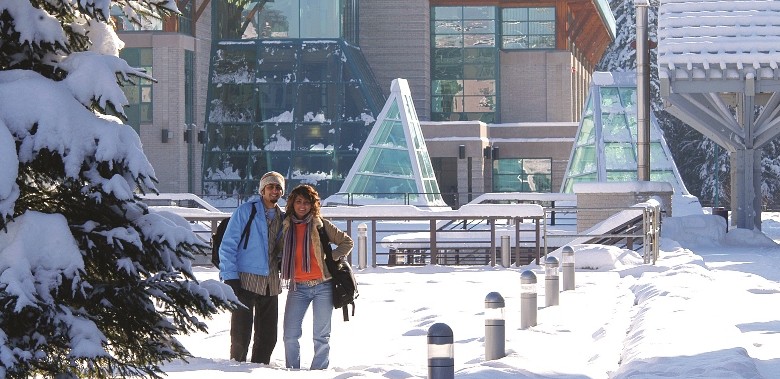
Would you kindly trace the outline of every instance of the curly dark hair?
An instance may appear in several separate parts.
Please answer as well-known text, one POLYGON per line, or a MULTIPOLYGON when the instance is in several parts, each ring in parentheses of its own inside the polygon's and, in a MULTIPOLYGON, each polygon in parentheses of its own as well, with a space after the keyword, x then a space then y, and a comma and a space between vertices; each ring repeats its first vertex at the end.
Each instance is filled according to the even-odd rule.
POLYGON ((294 204, 297 198, 301 197, 311 202, 312 206, 310 213, 315 217, 319 217, 321 204, 319 195, 315 188, 306 184, 302 184, 295 187, 289 194, 286 202, 285 211, 287 215, 294 215, 294 204))

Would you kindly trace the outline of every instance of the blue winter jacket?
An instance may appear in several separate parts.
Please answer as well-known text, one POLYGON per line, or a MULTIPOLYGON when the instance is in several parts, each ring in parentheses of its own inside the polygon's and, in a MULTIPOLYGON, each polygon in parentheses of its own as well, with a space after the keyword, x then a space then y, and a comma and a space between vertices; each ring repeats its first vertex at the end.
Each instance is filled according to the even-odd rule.
POLYGON ((269 244, 269 234, 268 225, 265 218, 265 208, 263 202, 257 200, 242 204, 234 211, 229 221, 219 250, 220 262, 220 280, 239 279, 239 271, 268 277, 270 271, 269 264, 270 257, 268 252, 269 244), (245 250, 243 240, 239 247, 239 240, 250 214, 253 206, 257 209, 251 226, 247 245, 245 250))

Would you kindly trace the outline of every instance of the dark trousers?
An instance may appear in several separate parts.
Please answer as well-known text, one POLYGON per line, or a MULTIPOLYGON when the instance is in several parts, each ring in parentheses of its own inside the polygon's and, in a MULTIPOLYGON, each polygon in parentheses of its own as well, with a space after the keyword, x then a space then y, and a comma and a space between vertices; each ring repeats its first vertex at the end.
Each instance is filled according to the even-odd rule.
POLYGON ((241 290, 237 297, 248 308, 239 308, 232 312, 230 333, 231 337, 230 359, 242 362, 246 360, 251 336, 254 342, 250 362, 268 364, 277 341, 278 307, 278 296, 264 296, 245 290, 241 290))

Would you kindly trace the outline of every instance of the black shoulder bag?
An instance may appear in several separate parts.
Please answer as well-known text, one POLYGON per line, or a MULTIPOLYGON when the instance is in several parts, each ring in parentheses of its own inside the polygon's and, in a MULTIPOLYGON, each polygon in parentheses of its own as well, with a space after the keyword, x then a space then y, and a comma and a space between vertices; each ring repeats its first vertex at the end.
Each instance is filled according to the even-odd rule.
POLYGON ((354 299, 358 297, 357 283, 354 274, 350 265, 343 257, 337 261, 333 260, 331 243, 323 227, 318 230, 323 249, 326 259, 326 265, 332 277, 331 281, 333 288, 333 303, 334 309, 342 308, 344 321, 349 321, 348 305, 352 305, 352 316, 355 316, 355 308, 354 299))

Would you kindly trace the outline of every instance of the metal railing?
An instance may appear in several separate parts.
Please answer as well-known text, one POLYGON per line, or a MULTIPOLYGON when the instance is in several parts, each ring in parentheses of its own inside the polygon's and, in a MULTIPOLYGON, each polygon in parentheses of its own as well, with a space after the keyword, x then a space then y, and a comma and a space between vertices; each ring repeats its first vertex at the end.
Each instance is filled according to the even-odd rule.
MULTIPOLYGON (((547 232, 547 223, 545 223, 543 250, 546 256, 551 247, 556 249, 568 244, 601 244, 618 246, 633 250, 640 244, 644 262, 655 264, 659 253, 659 247, 662 210, 660 204, 656 201, 652 200, 647 202, 640 203, 628 208, 598 208, 602 211, 614 211, 615 213, 593 227, 581 233, 572 233, 560 232, 553 234, 547 232)), ((566 213, 576 213, 588 209, 573 207, 565 210, 559 209, 555 211, 566 213)))
MULTIPOLYGON (((540 264, 541 257, 547 255, 550 250, 571 244, 605 244, 621 246, 632 250, 640 243, 645 263, 655 263, 658 257, 662 210, 658 202, 652 200, 625 208, 612 208, 615 214, 582 233, 570 232, 566 229, 576 225, 576 213, 586 209, 574 207, 544 207, 528 204, 495 204, 479 207, 477 212, 447 211, 421 211, 413 206, 337 207, 322 207, 323 215, 332 221, 343 223, 343 229, 357 241, 356 224, 369 223, 368 242, 371 266, 386 265, 422 265, 431 264, 454 265, 494 265, 498 262, 511 261, 518 267, 533 262, 540 264), (503 246, 498 246, 502 236, 510 236, 509 260, 502 256, 503 246), (398 207, 408 207, 411 212, 397 212, 398 207), (360 213, 362 208, 375 210, 372 214, 360 213)), ((172 198, 161 196, 150 196, 145 200, 158 206, 183 208, 181 216, 193 223, 204 222, 204 242, 219 220, 229 217, 229 213, 224 213, 212 207, 205 209, 199 201, 180 194, 172 198), (190 212, 187 208, 200 208, 198 212, 190 212)), ((356 253, 349 258, 355 260, 356 253)))
POLYGON ((367 227, 368 264, 374 267, 378 266, 439 264, 444 265, 494 265, 503 259, 501 255, 500 235, 510 235, 511 246, 509 250, 510 260, 518 266, 526 265, 531 261, 539 262, 542 255, 541 236, 544 219, 543 212, 531 216, 475 215, 462 216, 454 212, 420 212, 415 215, 377 214, 369 216, 361 215, 335 214, 335 208, 325 207, 322 214, 333 222, 344 223, 345 231, 354 238, 357 224, 365 223, 367 227), (464 224, 481 226, 465 229, 450 226, 464 224))

